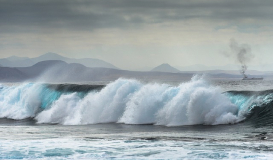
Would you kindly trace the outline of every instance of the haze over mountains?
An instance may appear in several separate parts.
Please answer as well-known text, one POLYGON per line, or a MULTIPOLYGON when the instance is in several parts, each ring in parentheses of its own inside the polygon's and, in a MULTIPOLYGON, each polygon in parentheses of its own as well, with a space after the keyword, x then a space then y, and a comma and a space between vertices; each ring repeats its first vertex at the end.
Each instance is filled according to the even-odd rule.
MULTIPOLYGON (((57 60, 49 60, 45 61, 39 62, 32 66, 28 67, 0 67, 0 82, 22 82, 26 81, 35 82, 50 82, 54 83, 77 82, 86 82, 86 83, 94 81, 111 81, 115 80, 119 78, 132 78, 147 81, 174 82, 186 81, 190 80, 192 76, 197 73, 191 72, 181 72, 175 73, 155 71, 132 71, 124 70, 109 68, 104 68, 94 67, 96 68, 87 67, 81 64, 75 63, 71 63, 69 64, 63 61, 57 60)), ((240 79, 242 75, 237 75, 222 73, 208 73, 211 78, 235 78, 240 79)), ((264 75, 270 78, 272 74, 264 75)), ((169 66, 164 64, 163 66, 169 66)))
POLYGON ((78 82, 101 81, 110 81, 115 80, 122 77, 125 78, 136 78, 142 80, 149 80, 175 81, 188 80, 194 75, 189 73, 179 74, 170 73, 152 72, 146 72, 130 71, 108 68, 97 68, 99 67, 94 68, 86 67, 80 64, 74 63, 69 64, 63 61, 55 60, 49 60, 47 61, 43 61, 29 67, 1 67, 0 72, 0 82, 20 82, 27 81, 50 82, 78 82))
POLYGON ((6 58, 0 59, 0 65, 4 67, 28 67, 33 65, 39 62, 49 60, 60 60, 69 63, 78 63, 83 65, 87 67, 94 67, 109 68, 113 68, 117 69, 118 68, 109 63, 102 60, 90 58, 78 59, 76 59, 64 57, 55 53, 51 53, 49 52, 38 57, 32 58, 24 57, 20 57, 14 56, 6 58))
MULTIPOLYGON (((6 58, 0 59, 0 82, 16 82, 31 81, 54 82, 77 82, 100 81, 110 81, 115 80, 121 77, 126 78, 134 78, 138 79, 152 81, 150 80, 171 81, 175 81, 188 80, 195 74, 201 74, 205 73, 210 75, 213 78, 240 78, 242 77, 239 72, 239 70, 213 70, 191 71, 182 71, 166 63, 161 64, 150 71, 134 71, 122 70, 107 62, 97 59, 88 58, 84 59, 76 59, 64 57, 59 55, 55 53, 47 53, 35 58, 22 57, 18 57, 14 56, 6 58)), ((252 71, 250 70, 247 74, 257 75, 265 77, 273 77, 273 72, 268 72, 252 71)))

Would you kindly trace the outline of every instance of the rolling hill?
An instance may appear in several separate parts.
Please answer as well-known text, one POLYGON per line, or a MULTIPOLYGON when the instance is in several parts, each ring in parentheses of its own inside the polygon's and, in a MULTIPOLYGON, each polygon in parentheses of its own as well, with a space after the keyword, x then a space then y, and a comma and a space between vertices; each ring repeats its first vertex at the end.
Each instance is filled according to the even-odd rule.
POLYGON ((20 57, 14 56, 6 58, 0 59, 0 65, 4 67, 28 67, 33 65, 37 63, 42 61, 53 60, 60 60, 69 63, 78 63, 83 65, 87 67, 92 67, 109 68, 113 68, 117 69, 118 68, 109 63, 102 60, 90 58, 81 59, 77 59, 69 58, 59 55, 55 53, 47 53, 38 57, 32 58, 24 57, 20 57))

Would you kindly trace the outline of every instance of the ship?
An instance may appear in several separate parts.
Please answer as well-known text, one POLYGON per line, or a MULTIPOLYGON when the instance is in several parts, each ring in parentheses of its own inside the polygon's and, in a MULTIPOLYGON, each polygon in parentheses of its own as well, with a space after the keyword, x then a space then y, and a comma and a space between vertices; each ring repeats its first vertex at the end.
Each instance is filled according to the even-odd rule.
POLYGON ((243 74, 244 76, 242 80, 263 80, 263 77, 250 77, 252 78, 248 77, 246 76, 248 75, 243 74))

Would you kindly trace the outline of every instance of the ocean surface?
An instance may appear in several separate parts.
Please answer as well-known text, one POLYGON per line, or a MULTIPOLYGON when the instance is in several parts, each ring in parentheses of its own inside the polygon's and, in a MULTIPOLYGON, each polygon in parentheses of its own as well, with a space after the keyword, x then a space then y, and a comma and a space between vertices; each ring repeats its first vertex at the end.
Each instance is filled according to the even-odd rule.
POLYGON ((58 84, 40 83, 0 84, 0 159, 254 159, 273 159, 273 80, 253 81, 244 81, 236 79, 220 80, 210 80, 202 76, 194 76, 191 81, 158 83, 152 82, 143 82, 131 79, 120 79, 104 84, 91 83, 85 84, 58 84))

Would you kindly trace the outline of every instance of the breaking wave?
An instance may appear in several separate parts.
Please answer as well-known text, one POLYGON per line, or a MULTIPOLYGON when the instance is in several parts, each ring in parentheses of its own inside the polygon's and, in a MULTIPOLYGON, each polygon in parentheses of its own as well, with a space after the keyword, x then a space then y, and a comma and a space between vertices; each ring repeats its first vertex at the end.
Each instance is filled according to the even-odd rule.
POLYGON ((233 124, 246 120, 259 121, 273 117, 273 112, 271 108, 273 101, 273 91, 254 92, 244 91, 231 91, 222 93, 220 88, 213 86, 201 77, 195 76, 191 81, 183 83, 177 86, 166 84, 151 83, 145 84, 137 80, 123 79, 119 79, 105 86, 63 84, 59 85, 32 83, 17 85, 0 85, 0 118, 20 119, 33 118, 39 123, 50 123, 68 125, 75 125, 105 123, 146 124, 150 124, 170 126, 193 125, 202 124, 206 125, 233 124))

